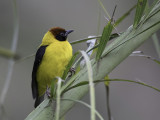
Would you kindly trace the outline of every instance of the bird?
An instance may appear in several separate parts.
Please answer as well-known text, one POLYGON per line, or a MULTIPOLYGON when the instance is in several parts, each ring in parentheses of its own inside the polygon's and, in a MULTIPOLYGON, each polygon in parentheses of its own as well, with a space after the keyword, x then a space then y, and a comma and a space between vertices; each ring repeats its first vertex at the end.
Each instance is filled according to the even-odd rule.
POLYGON ((72 47, 70 43, 68 42, 67 37, 73 30, 65 30, 64 28, 58 27, 53 27, 48 31, 46 32, 38 49, 36 53, 34 62, 33 66, 32 75, 32 80, 31 84, 32 92, 33 99, 35 99, 35 103, 34 105, 35 109, 44 99, 44 96, 46 92, 47 88, 48 88, 51 86, 52 80, 56 77, 62 77, 63 73, 66 68, 67 65, 72 57, 72 47))

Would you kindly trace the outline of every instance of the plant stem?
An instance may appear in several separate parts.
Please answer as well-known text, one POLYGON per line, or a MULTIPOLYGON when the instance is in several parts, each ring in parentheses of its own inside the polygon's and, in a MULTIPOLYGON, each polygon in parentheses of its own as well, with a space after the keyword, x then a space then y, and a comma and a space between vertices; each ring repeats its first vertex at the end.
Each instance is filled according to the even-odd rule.
POLYGON ((106 90, 106 94, 107 106, 108 118, 108 120, 111 120, 111 113, 109 101, 109 86, 107 86, 105 85, 106 90))

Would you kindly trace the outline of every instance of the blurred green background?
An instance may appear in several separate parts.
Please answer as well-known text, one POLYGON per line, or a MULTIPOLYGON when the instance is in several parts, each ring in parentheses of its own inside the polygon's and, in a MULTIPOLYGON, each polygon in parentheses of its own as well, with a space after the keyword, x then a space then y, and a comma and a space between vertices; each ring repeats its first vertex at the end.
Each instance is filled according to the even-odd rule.
MULTIPOLYGON (((19 17, 19 36, 17 48, 17 53, 22 57, 24 57, 35 53, 42 40, 43 35, 52 27, 59 26, 68 29, 74 29, 73 33, 69 35, 69 41, 79 40, 77 39, 85 38, 90 35, 97 35, 98 21, 101 12, 100 27, 100 34, 107 22, 104 16, 106 16, 100 7, 97 0, 17 0, 17 6, 19 17)), ((110 104, 112 116, 114 120, 155 120, 160 118, 159 110, 160 112, 160 93, 149 88, 132 83, 120 82, 111 82, 110 87, 110 104)), ((15 64, 11 82, 4 104, 5 111, 9 120, 23 120, 33 109, 34 100, 32 99, 31 88, 31 75, 34 57, 31 58, 16 64, 15 64)), ((129 57, 118 66, 109 76, 112 78, 117 78, 135 80, 143 81, 145 83, 150 84, 160 89, 160 78, 159 76, 160 66, 156 63, 147 59, 139 57, 129 57)), ((0 47, 11 49, 13 33, 13 9, 12 0, 0 0, 0 47)), ((103 3, 110 15, 111 15, 116 4, 117 6, 116 12, 114 18, 117 19, 121 16, 137 2, 137 0, 104 0, 103 3)), ((105 89, 103 84, 98 84, 96 87, 96 108, 106 120, 107 119, 106 102, 105 89)), ((66 116, 66 120, 86 120, 90 119, 90 110, 82 105, 78 104, 71 110, 70 110, 66 116)), ((8 61, 6 58, 0 57, 0 94, 4 85, 8 70, 8 61)), ((137 49, 142 51, 146 54, 156 58, 158 57, 154 47, 152 39, 150 39, 139 48, 137 49)), ((123 32, 133 23, 135 10, 117 28, 119 32, 123 32)), ((82 44, 73 45, 74 52, 78 50, 85 50, 87 47, 86 43, 80 43, 82 44)), ((89 103, 89 97, 87 94, 83 100, 89 103)))

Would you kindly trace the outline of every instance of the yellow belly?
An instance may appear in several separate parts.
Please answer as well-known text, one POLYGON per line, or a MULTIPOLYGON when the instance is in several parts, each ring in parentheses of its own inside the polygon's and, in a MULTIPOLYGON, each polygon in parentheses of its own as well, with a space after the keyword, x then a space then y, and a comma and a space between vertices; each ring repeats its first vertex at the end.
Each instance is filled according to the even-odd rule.
POLYGON ((68 41, 58 41, 53 43, 48 46, 47 47, 41 63, 37 71, 37 78, 38 88, 39 96, 42 96, 45 92, 47 87, 50 87, 51 83, 52 80, 56 77, 62 77, 64 71, 66 66, 70 60, 72 56, 72 48, 68 41))

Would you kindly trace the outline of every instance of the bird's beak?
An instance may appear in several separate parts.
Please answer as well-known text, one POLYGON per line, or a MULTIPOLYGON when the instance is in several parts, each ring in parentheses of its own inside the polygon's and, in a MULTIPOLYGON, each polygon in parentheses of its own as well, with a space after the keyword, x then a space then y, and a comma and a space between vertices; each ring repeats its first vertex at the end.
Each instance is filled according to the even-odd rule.
POLYGON ((75 30, 67 30, 65 34, 65 36, 66 36, 75 30))

